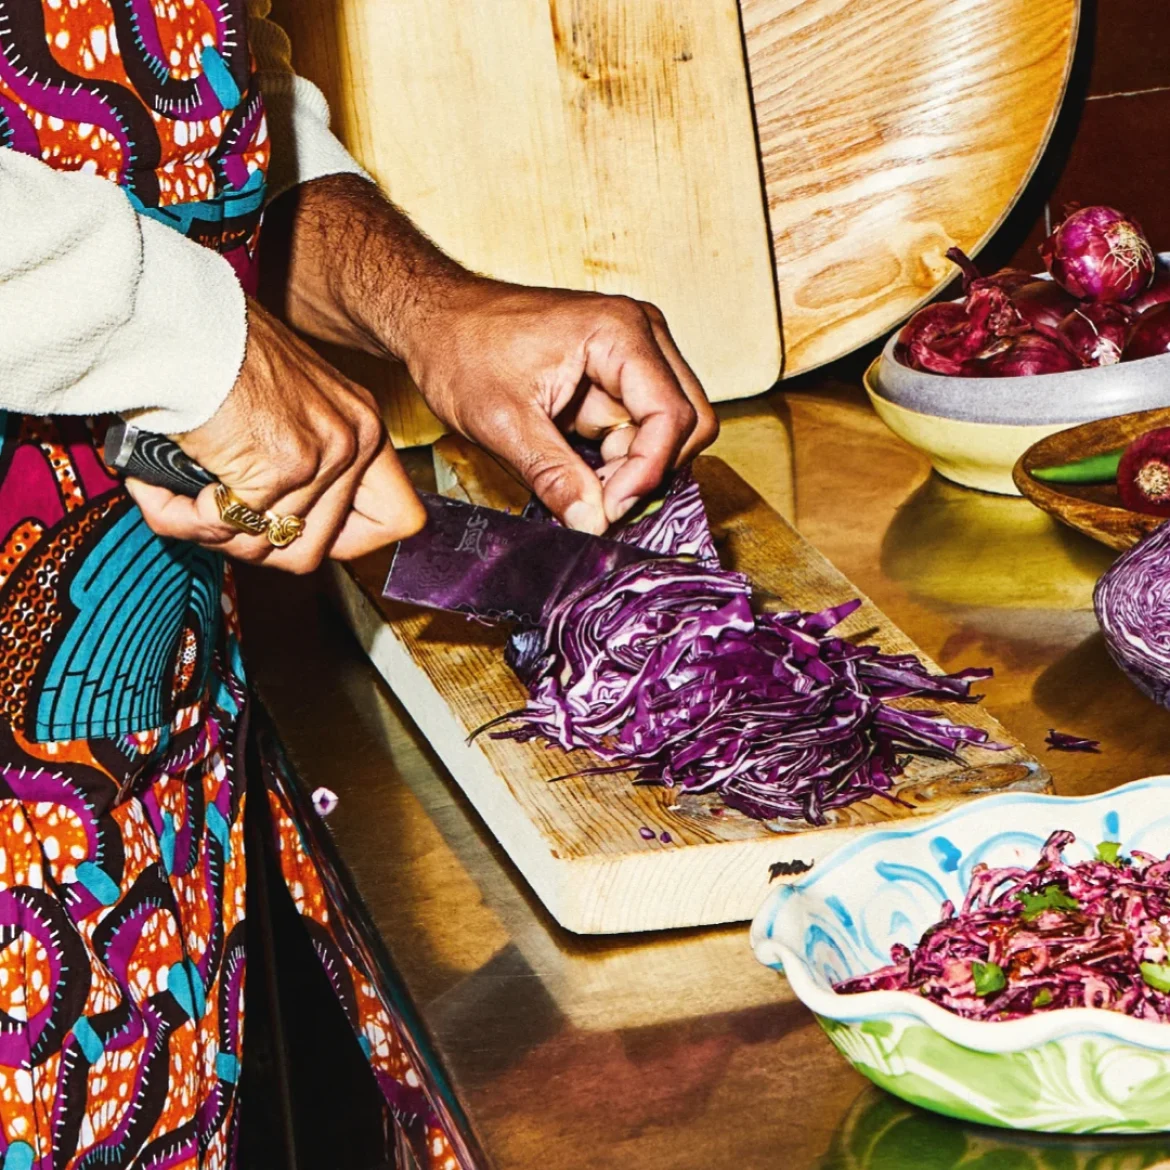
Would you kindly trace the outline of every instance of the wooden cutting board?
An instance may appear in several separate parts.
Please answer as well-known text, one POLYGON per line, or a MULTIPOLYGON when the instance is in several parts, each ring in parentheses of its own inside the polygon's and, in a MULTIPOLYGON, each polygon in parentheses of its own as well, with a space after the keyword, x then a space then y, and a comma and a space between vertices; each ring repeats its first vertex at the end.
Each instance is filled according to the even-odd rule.
POLYGON ((887 333, 956 274, 944 253, 954 244, 973 254, 1002 221, 1034 169, 1051 133, 1071 68, 1080 0, 740 0, 781 303, 786 377, 812 369, 887 333))
MULTIPOLYGON (((930 703, 952 719, 984 727, 994 741, 1010 745, 1005 753, 970 749, 964 763, 920 759, 910 766, 897 795, 907 806, 876 798, 830 814, 829 824, 819 829, 797 821, 773 829, 728 809, 717 815, 718 802, 610 776, 552 779, 589 765, 587 756, 481 737, 468 744, 468 735, 495 717, 524 705, 525 692, 503 661, 505 633, 455 616, 424 612, 384 601, 380 595, 391 557, 387 550, 337 572, 343 607, 366 651, 490 829, 553 916, 571 931, 588 934, 653 930, 745 920, 753 916, 769 887, 775 863, 799 872, 865 826, 938 812, 972 795, 1012 787, 1046 787, 1048 775, 983 707, 930 703), (642 828, 653 830, 653 840, 642 839, 642 828)), ((762 591, 781 597, 785 605, 811 610, 841 603, 861 594, 723 462, 706 456, 694 464, 724 564, 747 573, 762 591)), ((481 453, 457 440, 443 440, 436 458, 439 484, 448 493, 495 506, 517 506, 525 496, 481 453)), ((889 652, 920 652, 868 599, 841 627, 846 635, 864 635, 889 652)))
MULTIPOLYGON (((296 67, 326 91, 340 137, 390 194, 440 246, 474 269, 509 280, 625 294, 655 302, 665 311, 679 345, 714 399, 742 397, 769 389, 780 374, 782 345, 736 0, 282 0, 274 13, 292 35, 296 67)), ((431 441, 439 431, 398 370, 362 363, 355 376, 387 393, 390 431, 402 445, 431 441)))

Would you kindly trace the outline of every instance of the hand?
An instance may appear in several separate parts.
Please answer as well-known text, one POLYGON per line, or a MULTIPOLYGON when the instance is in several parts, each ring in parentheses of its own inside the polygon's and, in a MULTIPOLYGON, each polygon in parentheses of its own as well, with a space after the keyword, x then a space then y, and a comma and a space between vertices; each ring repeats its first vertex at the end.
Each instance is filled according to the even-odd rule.
POLYGON ((445 298, 406 347, 404 356, 431 409, 446 423, 507 461, 555 514, 573 528, 600 534, 658 485, 666 473, 712 442, 718 433, 718 422, 699 382, 678 351, 661 312, 653 306, 622 297, 515 286, 468 276, 445 298), (596 474, 573 452, 559 427, 592 439, 601 438, 605 465, 596 474), (607 434, 608 429, 624 421, 635 424, 607 434))
POLYGON ((353 175, 335 175, 301 185, 269 208, 265 237, 266 254, 286 259, 281 271, 270 265, 271 295, 289 321, 313 337, 404 360, 432 409, 446 423, 510 463, 554 512, 571 527, 601 533, 658 484, 667 471, 714 440, 719 426, 699 383, 677 349, 659 310, 627 298, 515 286, 476 277, 443 253, 368 181, 353 175), (609 434, 601 445, 606 465, 595 475, 566 443, 565 430, 596 439, 623 421, 635 425, 609 434))
POLYGON ((216 414, 198 429, 172 438, 194 459, 257 511, 304 517, 304 533, 284 549, 276 549, 265 537, 242 534, 221 521, 211 486, 193 500, 130 478, 126 485, 153 531, 160 535, 192 541, 243 560, 301 573, 313 570, 327 557, 350 559, 420 530, 426 518, 422 506, 385 436, 375 402, 365 390, 348 381, 262 308, 250 301, 248 340, 244 363, 237 382, 216 414))

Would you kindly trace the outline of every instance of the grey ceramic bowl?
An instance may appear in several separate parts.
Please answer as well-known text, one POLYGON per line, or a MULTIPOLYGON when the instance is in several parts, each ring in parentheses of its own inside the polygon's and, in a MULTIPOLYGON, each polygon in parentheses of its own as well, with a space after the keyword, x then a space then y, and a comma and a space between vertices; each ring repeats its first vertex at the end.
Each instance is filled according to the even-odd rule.
MULTIPOLYGON (((1073 424, 1170 405, 1170 355, 1063 373, 1013 378, 972 378, 941 376, 911 369, 894 360, 893 352, 900 329, 887 342, 880 359, 876 379, 877 393, 896 405, 921 414, 967 422, 1014 425, 1073 424)), ((1170 263, 1170 253, 1162 253, 1159 258, 1170 263)))

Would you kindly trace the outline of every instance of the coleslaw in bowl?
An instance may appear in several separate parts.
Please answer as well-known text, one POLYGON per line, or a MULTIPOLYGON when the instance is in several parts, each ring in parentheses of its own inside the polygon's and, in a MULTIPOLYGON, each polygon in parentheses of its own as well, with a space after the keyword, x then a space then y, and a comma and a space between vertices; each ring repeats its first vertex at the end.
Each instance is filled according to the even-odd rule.
POLYGON ((938 919, 943 901, 962 904, 975 865, 1031 867, 1052 831, 1066 829, 1077 835, 1066 851, 1069 861, 1088 859, 1101 839, 1117 841, 1122 853, 1138 850, 1164 857, 1170 853, 1170 775, 1140 780, 1102 794, 1077 799, 1016 792, 988 796, 909 828, 871 830, 838 849, 800 880, 773 890, 752 925, 752 944, 758 960, 785 973, 798 997, 814 1012, 838 1050, 868 1078, 906 1100, 946 1114, 985 1124, 1057 1132, 1156 1132, 1170 1130, 1170 1026, 1099 1008, 1063 1008, 998 1022, 964 1018, 913 992, 892 989, 840 994, 833 985, 888 965, 894 944, 912 947, 938 919))

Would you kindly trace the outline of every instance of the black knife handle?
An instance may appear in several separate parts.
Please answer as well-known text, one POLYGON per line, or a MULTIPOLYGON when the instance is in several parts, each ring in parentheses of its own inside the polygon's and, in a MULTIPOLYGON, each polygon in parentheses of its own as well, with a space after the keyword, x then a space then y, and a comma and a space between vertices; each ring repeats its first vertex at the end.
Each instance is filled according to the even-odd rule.
POLYGON ((106 462, 129 476, 190 498, 196 497, 204 487, 217 482, 216 478, 184 453, 180 447, 165 436, 143 431, 122 420, 116 420, 107 431, 103 449, 106 462))

